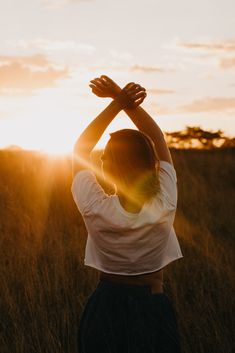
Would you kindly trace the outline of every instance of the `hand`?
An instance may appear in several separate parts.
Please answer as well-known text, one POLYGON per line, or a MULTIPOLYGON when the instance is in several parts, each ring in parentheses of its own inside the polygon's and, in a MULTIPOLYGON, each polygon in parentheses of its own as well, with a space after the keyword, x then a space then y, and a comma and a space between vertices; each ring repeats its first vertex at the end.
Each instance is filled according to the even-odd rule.
POLYGON ((89 81, 92 83, 89 85, 92 89, 92 92, 99 97, 109 97, 114 99, 121 91, 121 89, 113 80, 108 77, 104 75, 103 75, 99 78, 94 78, 96 79, 89 81))
POLYGON ((140 105, 146 97, 147 95, 145 88, 144 88, 138 84, 131 82, 126 85, 115 98, 121 105, 123 109, 133 109, 140 105))

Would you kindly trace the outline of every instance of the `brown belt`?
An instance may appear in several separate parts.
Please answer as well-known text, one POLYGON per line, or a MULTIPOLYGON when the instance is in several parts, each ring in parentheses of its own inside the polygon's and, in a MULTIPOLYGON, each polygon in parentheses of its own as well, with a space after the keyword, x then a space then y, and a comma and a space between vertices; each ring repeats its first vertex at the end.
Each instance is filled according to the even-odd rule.
POLYGON ((159 279, 155 279, 154 281, 150 282, 142 280, 142 281, 137 278, 132 278, 119 275, 113 275, 101 273, 100 276, 100 280, 106 280, 112 282, 123 284, 134 285, 140 285, 146 286, 146 285, 150 286, 152 295, 153 294, 158 293, 162 293, 163 291, 163 282, 159 279))

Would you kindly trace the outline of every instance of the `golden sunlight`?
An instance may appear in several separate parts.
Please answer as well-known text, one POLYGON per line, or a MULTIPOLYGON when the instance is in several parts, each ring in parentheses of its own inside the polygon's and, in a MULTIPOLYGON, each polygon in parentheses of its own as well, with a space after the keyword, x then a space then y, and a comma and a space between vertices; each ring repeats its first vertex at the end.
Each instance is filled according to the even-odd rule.
MULTIPOLYGON (((29 119, 19 120, 14 119, 4 122, 3 128, 4 134, 2 134, 0 144, 1 142, 0 148, 17 147, 28 150, 36 150, 57 156, 71 153, 76 140, 82 132, 85 127, 76 121, 67 121, 61 118, 59 122, 54 119, 34 119, 33 121, 29 119), (11 139, 14 143, 9 142, 9 136, 11 139)), ((101 139, 97 145, 96 148, 100 149, 104 147, 109 137, 106 133, 101 139)))

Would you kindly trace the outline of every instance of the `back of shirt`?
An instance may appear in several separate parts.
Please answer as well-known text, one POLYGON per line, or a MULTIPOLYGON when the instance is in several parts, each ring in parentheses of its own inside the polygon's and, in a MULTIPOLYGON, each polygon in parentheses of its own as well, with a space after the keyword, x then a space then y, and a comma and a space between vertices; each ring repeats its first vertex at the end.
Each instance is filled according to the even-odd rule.
POLYGON ((72 188, 73 197, 84 219, 88 234, 85 255, 85 265, 94 267, 104 272, 127 275, 134 275, 152 272, 161 269, 169 263, 183 256, 182 255, 176 235, 173 228, 173 224, 177 202, 176 174, 173 166, 166 161, 160 161, 159 180, 160 178, 160 192, 150 201, 145 203, 140 212, 136 213, 127 212, 121 205, 117 195, 110 196, 106 194, 98 183, 93 172, 89 170, 85 170, 78 172, 73 181, 72 188))

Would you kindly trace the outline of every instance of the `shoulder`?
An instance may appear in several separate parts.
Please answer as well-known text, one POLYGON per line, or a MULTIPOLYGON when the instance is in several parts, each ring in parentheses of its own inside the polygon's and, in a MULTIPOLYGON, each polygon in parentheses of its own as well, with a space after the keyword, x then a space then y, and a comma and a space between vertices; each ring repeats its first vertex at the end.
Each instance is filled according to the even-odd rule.
POLYGON ((177 201, 177 177, 176 172, 174 167, 171 163, 164 161, 160 160, 162 161, 159 161, 159 178, 161 194, 163 200, 171 207, 176 207, 177 201))
POLYGON ((85 186, 89 186, 92 184, 98 184, 95 175, 93 171, 88 169, 84 169, 75 173, 73 179, 71 188, 72 194, 76 194, 77 192, 81 191, 81 188, 85 186))
POLYGON ((73 181, 72 186, 75 182, 76 183, 82 180, 87 180, 96 178, 94 173, 93 170, 89 169, 83 169, 79 170, 75 173, 73 177, 73 181))
POLYGON ((98 203, 108 197, 108 196, 98 182, 95 175, 93 171, 88 169, 84 169, 77 172, 74 177, 72 182, 71 191, 75 202, 79 210, 83 214, 88 213, 98 203))
POLYGON ((167 177, 171 179, 172 179, 173 182, 177 182, 177 178, 176 171, 173 165, 173 164, 170 163, 166 161, 160 160, 159 163, 159 176, 163 177, 161 178, 167 177))

